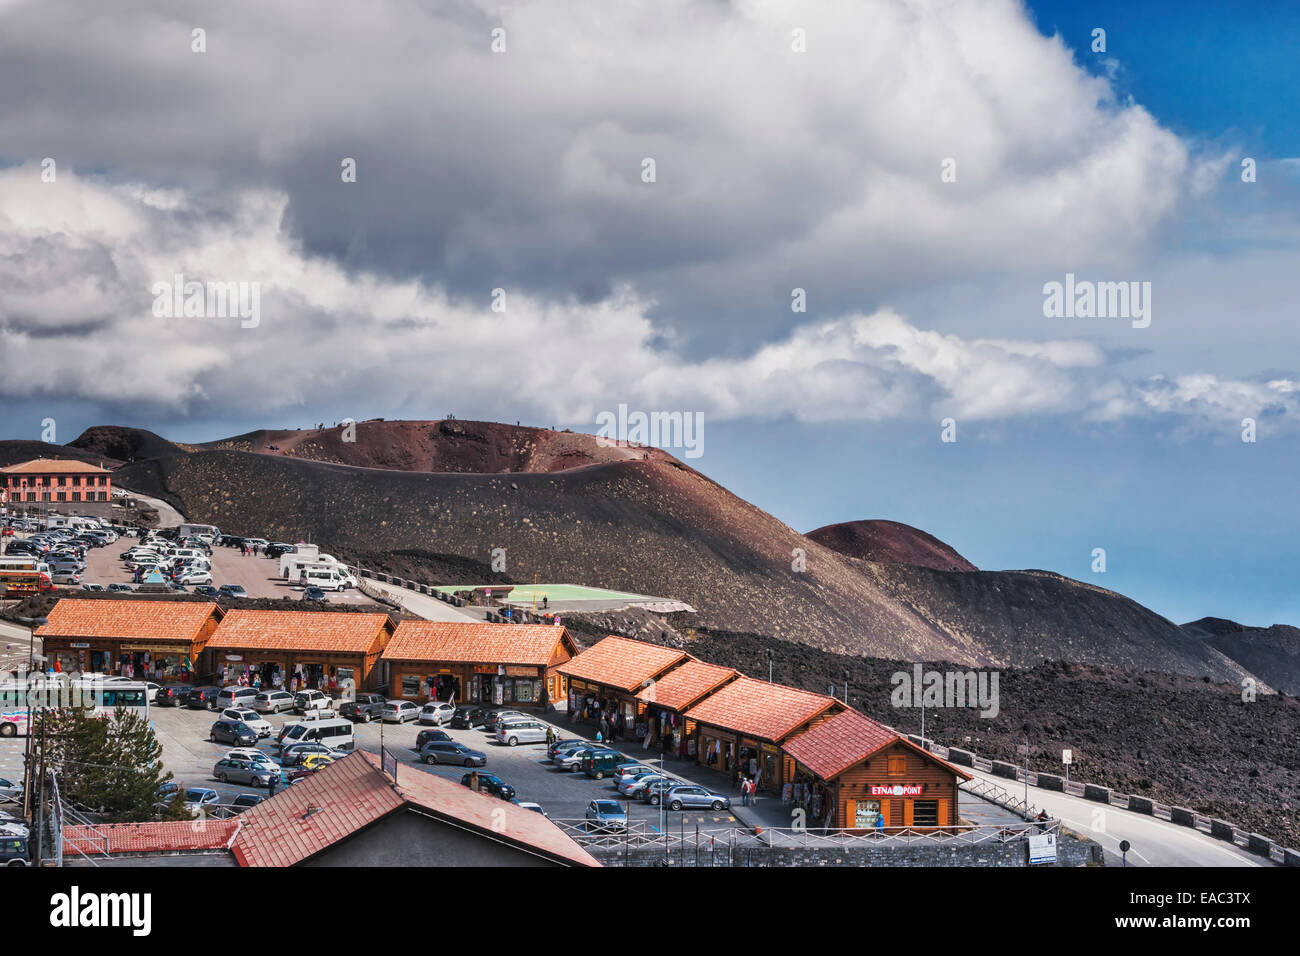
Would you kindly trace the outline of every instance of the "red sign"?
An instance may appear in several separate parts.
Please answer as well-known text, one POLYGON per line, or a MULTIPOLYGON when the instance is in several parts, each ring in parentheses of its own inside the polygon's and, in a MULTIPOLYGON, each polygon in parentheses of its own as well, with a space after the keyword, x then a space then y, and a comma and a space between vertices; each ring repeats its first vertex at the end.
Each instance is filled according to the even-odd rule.
POLYGON ((872 796, 920 796, 924 791, 926 785, 907 785, 895 784, 897 785, 871 786, 870 791, 872 796))

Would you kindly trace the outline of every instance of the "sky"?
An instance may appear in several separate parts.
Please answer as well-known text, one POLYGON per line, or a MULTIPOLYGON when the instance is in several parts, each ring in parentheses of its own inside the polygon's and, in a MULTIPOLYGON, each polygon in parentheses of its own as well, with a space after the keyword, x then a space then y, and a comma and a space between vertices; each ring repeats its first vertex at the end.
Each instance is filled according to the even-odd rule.
POLYGON ((802 532, 835 521, 885 517, 925 528, 984 568, 1046 568, 1126 594, 1180 623, 1211 614, 1254 624, 1300 623, 1294 495, 1300 413, 1296 261, 1300 237, 1299 9, 1287 4, 1108 3, 921 0, 571 3, 377 0, 322 16, 316 3, 44 3, 0 3, 0 435, 38 439, 52 418, 61 442, 96 424, 137 425, 182 442, 346 418, 481 418, 596 431, 599 414, 619 408, 701 415, 706 428, 696 467, 802 532))

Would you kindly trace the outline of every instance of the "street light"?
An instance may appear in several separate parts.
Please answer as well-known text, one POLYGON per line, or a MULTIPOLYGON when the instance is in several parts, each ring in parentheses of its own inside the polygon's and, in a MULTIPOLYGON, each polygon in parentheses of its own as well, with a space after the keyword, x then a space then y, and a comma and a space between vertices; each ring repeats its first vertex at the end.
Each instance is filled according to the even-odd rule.
POLYGON ((1028 786, 1029 772, 1029 742, 1030 724, 1025 721, 1023 728, 1025 735, 1025 768, 1024 803, 1026 818, 1028 820, 1029 812, 1028 786))
POLYGON ((769 666, 769 683, 772 683, 773 679, 773 652, 770 648, 766 650, 769 666))

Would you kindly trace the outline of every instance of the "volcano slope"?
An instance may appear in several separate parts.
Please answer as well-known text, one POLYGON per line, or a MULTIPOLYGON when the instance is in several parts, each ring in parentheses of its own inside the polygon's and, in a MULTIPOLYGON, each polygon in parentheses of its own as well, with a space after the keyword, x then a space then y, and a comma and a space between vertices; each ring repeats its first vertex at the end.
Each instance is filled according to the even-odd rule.
MULTIPOLYGON (((837 653, 922 661, 945 660, 980 666, 1026 666, 1047 658, 1123 667, 1139 667, 1237 682, 1245 671, 1204 641, 1120 595, 1044 572, 949 571, 853 558, 818 544, 663 452, 646 459, 617 460, 557 471, 547 470, 555 459, 530 452, 521 464, 540 470, 475 473, 473 467, 510 460, 488 444, 486 452, 439 452, 459 473, 378 470, 237 450, 197 450, 129 464, 117 471, 118 484, 168 500, 193 521, 213 522, 229 532, 296 540, 308 534, 340 556, 401 552, 414 573, 421 552, 442 556, 427 569, 432 582, 448 554, 489 563, 493 548, 504 548, 510 578, 584 584, 685 600, 699 611, 694 620, 703 627, 763 634, 837 653), (792 570, 799 552, 805 554, 806 570, 792 570)), ((594 458, 605 452, 591 436, 569 435, 565 440, 594 458)), ((528 440, 509 426, 494 425, 494 435, 528 440)))

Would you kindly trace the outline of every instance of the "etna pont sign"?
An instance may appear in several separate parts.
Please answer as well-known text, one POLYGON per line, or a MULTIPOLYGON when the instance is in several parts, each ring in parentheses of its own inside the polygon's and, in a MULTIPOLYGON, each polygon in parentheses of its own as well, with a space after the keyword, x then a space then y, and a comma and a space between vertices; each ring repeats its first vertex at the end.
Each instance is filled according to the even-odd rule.
POLYGON ((871 786, 871 796, 919 796, 923 794, 926 785, 897 785, 871 786))

